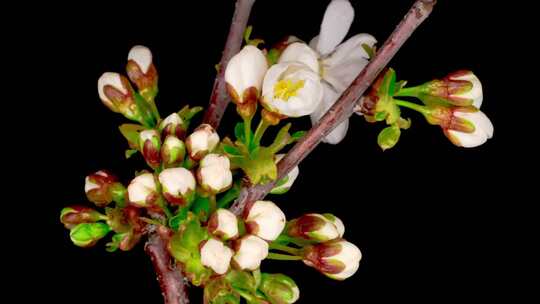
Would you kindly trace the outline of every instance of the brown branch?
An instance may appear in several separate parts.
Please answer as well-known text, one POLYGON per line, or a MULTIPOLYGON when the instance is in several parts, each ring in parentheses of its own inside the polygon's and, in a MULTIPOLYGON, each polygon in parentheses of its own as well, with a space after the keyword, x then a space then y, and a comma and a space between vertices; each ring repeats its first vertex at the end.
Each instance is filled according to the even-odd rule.
POLYGON ((218 70, 218 74, 216 77, 211 94, 210 103, 204 115, 203 122, 212 125, 215 129, 220 123, 221 119, 230 100, 226 88, 224 77, 226 67, 230 59, 239 52, 241 47, 250 12, 255 0, 237 0, 234 14, 218 70))
MULTIPOLYGON (((328 111, 317 124, 315 124, 307 134, 300 140, 295 145, 278 164, 278 180, 284 177, 289 171, 300 163, 321 141, 325 136, 331 132, 334 128, 353 114, 355 105, 377 77, 411 35, 430 14, 437 0, 417 0, 375 56, 366 67, 356 78, 346 91, 341 95, 339 99, 328 111)), ((275 180, 274 182, 253 187, 244 187, 241 192, 239 197, 230 209, 235 213, 240 215, 248 204, 261 199, 275 186, 275 180)))
POLYGON ((149 236, 148 240, 145 246, 145 251, 150 257, 156 273, 158 282, 159 282, 165 304, 189 304, 189 298, 187 292, 187 287, 180 269, 177 269, 171 262, 171 257, 167 249, 166 241, 156 232, 152 232, 149 236))

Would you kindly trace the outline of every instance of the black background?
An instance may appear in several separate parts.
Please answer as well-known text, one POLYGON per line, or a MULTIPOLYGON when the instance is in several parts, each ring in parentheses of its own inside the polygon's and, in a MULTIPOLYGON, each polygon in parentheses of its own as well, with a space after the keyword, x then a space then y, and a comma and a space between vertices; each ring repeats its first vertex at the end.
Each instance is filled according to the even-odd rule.
MULTIPOLYGON (((294 278, 301 290, 300 303, 315 303, 331 299, 336 303, 381 303, 395 300, 431 303, 499 298, 508 292, 508 285, 501 284, 509 222, 508 201, 497 201, 487 198, 486 191, 494 192, 502 184, 500 173, 506 165, 501 143, 508 131, 501 112, 507 108, 499 69, 501 62, 498 20, 493 7, 487 11, 483 1, 441 0, 431 16, 406 44, 391 63, 400 78, 417 84, 459 69, 472 69, 484 85, 483 109, 495 126, 495 136, 481 147, 470 149, 457 148, 448 141, 438 127, 429 126, 417 113, 404 111, 404 117, 413 118, 412 128, 404 132, 396 148, 382 152, 375 142, 382 125, 366 123, 360 116, 352 116, 348 137, 337 146, 321 145, 300 164, 301 175, 288 195, 271 197, 291 219, 305 212, 332 212, 346 223, 346 238, 359 246, 364 254, 360 269, 353 277, 343 282, 332 281, 300 263, 265 261, 262 271, 285 273, 294 278)), ((116 127, 126 119, 107 110, 98 99, 96 81, 104 71, 123 72, 128 51, 133 45, 144 44, 152 50, 160 78, 158 105, 163 116, 186 105, 206 105, 234 8, 234 1, 181 1, 162 3, 81 4, 45 5, 34 8, 31 18, 35 23, 30 41, 22 41, 33 46, 27 57, 31 65, 27 71, 39 88, 27 88, 25 93, 39 90, 40 99, 32 112, 43 120, 29 129, 41 131, 32 143, 40 152, 27 158, 39 163, 40 181, 27 200, 36 202, 40 234, 32 233, 32 250, 27 264, 32 280, 36 282, 35 291, 24 295, 56 303, 159 303, 163 300, 151 266, 140 245, 130 252, 106 253, 102 242, 94 249, 80 249, 71 244, 68 233, 58 221, 59 210, 65 205, 85 203, 84 176, 103 168, 112 170, 127 183, 135 171, 146 167, 139 156, 126 161, 123 152, 128 147, 116 127)), ((270 45, 289 33, 308 41, 317 34, 327 1, 257 0, 252 12, 253 36, 265 39, 270 45)), ((357 15, 348 36, 363 32, 373 34, 381 45, 414 1, 359 1, 352 1, 357 15)), ((232 134, 232 126, 239 119, 230 107, 218 132, 223 136, 232 134)), ((309 118, 294 120, 294 130, 308 129, 309 118)), ((193 303, 200 303, 202 289, 191 288, 193 303)), ((26 272, 20 280, 27 281, 26 272)))

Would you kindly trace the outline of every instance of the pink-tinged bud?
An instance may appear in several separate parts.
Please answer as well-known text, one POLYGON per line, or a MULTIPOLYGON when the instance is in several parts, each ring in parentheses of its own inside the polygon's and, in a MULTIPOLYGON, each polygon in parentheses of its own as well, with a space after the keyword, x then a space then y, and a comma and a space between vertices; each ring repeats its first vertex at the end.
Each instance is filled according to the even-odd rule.
POLYGON ((162 134, 163 139, 164 138, 170 135, 175 136, 180 139, 185 139, 186 133, 185 124, 181 117, 177 113, 173 113, 168 116, 160 123, 159 128, 162 134))
POLYGON ((161 160, 160 154, 161 150, 161 145, 160 136, 157 130, 145 130, 139 133, 139 138, 140 150, 147 163, 151 168, 155 169, 160 166, 161 160))
POLYGON ((230 169, 230 161, 226 156, 217 154, 207 154, 201 161, 197 172, 197 176, 199 183, 204 190, 208 192, 217 194, 230 188, 232 184, 232 173, 230 169))
POLYGON ((157 93, 157 86, 158 76, 157 71, 152 61, 152 53, 147 47, 138 45, 133 47, 128 54, 128 61, 126 69, 129 77, 137 86, 142 96, 148 99, 153 99, 157 93))
POLYGON ((358 270, 360 261, 362 257, 361 252, 357 246, 343 239, 337 239, 330 241, 310 246, 304 247, 304 256, 303 260, 306 265, 313 267, 330 278, 338 280, 343 280, 353 275, 358 270))
POLYGON ((159 175, 159 180, 161 184, 163 194, 166 200, 173 205, 185 206, 193 200, 195 192, 196 184, 195 178, 191 172, 184 168, 181 167, 177 168, 171 168, 163 170, 159 175))
POLYGON ((156 182, 153 174, 149 173, 143 173, 132 180, 127 189, 128 193, 129 202, 137 206, 142 207, 148 207, 152 205, 156 200, 158 196, 156 182))
POLYGON ((336 228, 338 232, 339 237, 342 238, 344 234, 345 230, 345 227, 341 219, 334 215, 329 213, 324 213, 326 214, 322 214, 325 218, 331 222, 336 228))
POLYGON ((102 101, 108 108, 114 112, 120 113, 129 119, 137 121, 141 121, 142 116, 135 102, 133 94, 133 90, 127 78, 117 73, 105 72, 98 80, 98 90, 99 96, 102 101))
POLYGON ((161 150, 161 159, 163 164, 165 168, 173 167, 177 167, 183 162, 185 155, 186 151, 185 144, 179 139, 175 135, 170 135, 165 138, 161 150))
POLYGON ((227 66, 225 72, 225 80, 227 89, 234 103, 241 105, 246 104, 256 104, 261 91, 262 84, 264 76, 268 68, 267 60, 263 52, 256 47, 251 45, 246 45, 239 53, 232 57, 227 66))
POLYGON ((212 238, 207 241, 202 246, 200 250, 201 259, 201 263, 205 266, 210 268, 216 273, 220 275, 226 273, 229 268, 229 265, 234 252, 233 250, 226 246, 220 241, 212 238))
MULTIPOLYGON (((318 242, 323 242, 335 239, 341 237, 340 232, 334 221, 329 220, 326 216, 319 214, 305 214, 298 218, 291 221, 287 226, 287 234, 292 237, 295 237, 318 242)), ((342 222, 335 217, 334 218, 342 222)), ((341 226, 340 229, 344 229, 341 226)))
POLYGON ((77 225, 83 223, 91 223, 96 222, 100 220, 106 219, 106 216, 105 216, 93 209, 83 206, 76 205, 74 206, 70 206, 62 209, 61 211, 60 220, 64 225, 66 229, 71 229, 77 225))
POLYGON ((249 233, 256 235, 265 240, 272 241, 278 237, 284 228, 286 223, 285 215, 277 205, 270 201, 257 201, 250 206, 245 219, 246 228, 249 233))
POLYGON ((481 107, 483 99, 483 94, 482 85, 479 79, 470 71, 458 71, 450 74, 441 80, 437 79, 420 86, 420 91, 418 95, 425 103, 438 102, 449 103, 456 106, 473 106, 479 109, 481 107))
POLYGON ((267 257, 268 253, 269 246, 267 242, 256 236, 252 235, 246 235, 240 239, 235 242, 235 250, 236 252, 233 259, 237 267, 241 269, 254 270, 260 267, 261 261, 267 257))
POLYGON ((88 199, 99 207, 103 207, 107 205, 112 202, 113 198, 111 191, 112 186, 118 182, 117 177, 113 175, 109 172, 105 170, 101 170, 89 175, 85 179, 85 192, 88 199))
POLYGON ((97 223, 83 223, 79 224, 72 229, 70 233, 70 237, 72 241, 76 246, 83 247, 90 247, 96 244, 99 240, 107 235, 111 230, 109 226, 104 223, 99 222, 97 223))
POLYGON ((235 238, 239 235, 238 227, 238 223, 236 215, 230 211, 226 209, 220 208, 215 211, 211 216, 208 222, 207 228, 210 233, 219 238, 223 240, 227 240, 235 238))
POLYGON ((215 131, 210 125, 206 124, 202 124, 196 128, 194 132, 186 138, 186 146, 188 151, 191 158, 195 160, 200 160, 207 154, 213 151, 217 146, 220 140, 218 135, 215 131))
POLYGON ((439 106, 430 107, 428 112, 425 116, 428 122, 432 124, 441 126, 445 135, 449 138, 451 142, 457 146, 464 147, 475 147, 483 144, 493 136, 494 129, 493 125, 487 116, 482 112, 473 107, 458 107, 450 108, 439 106))

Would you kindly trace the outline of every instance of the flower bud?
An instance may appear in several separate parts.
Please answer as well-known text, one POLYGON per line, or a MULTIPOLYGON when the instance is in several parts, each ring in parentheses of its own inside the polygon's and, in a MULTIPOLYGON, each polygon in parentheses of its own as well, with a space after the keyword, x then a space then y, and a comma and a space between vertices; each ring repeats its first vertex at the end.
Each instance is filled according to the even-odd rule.
POLYGON ((101 170, 89 175, 85 179, 85 192, 88 200, 100 207, 103 207, 112 202, 113 199, 111 191, 112 186, 117 183, 118 180, 116 176, 105 170, 101 170))
POLYGON ((263 79, 268 67, 267 61, 265 55, 257 47, 250 45, 246 45, 239 53, 232 57, 227 66, 225 72, 225 80, 227 89, 233 101, 234 102, 239 105, 246 104, 256 104, 261 91, 263 79))
POLYGON ((290 117, 298 117, 308 115, 314 112, 321 102, 323 95, 323 89, 319 75, 303 63, 295 62, 286 62, 273 65, 268 71, 264 78, 261 104, 269 111, 290 117))
POLYGON ((196 184, 195 179, 191 171, 181 167, 177 168, 171 168, 163 170, 159 175, 159 181, 162 186, 162 191, 166 200, 173 205, 178 205, 185 206, 193 200, 196 184))
POLYGON ((232 173, 230 169, 230 160, 225 156, 217 154, 207 154, 201 161, 197 172, 197 176, 199 183, 204 190, 213 193, 219 193, 228 189, 232 184, 232 173))
POLYGON ((442 79, 436 79, 416 88, 411 88, 410 90, 418 89, 417 96, 425 103, 449 103, 456 106, 473 106, 479 109, 481 107, 483 99, 483 94, 482 85, 479 79, 470 71, 458 71, 450 74, 442 79))
POLYGON ((462 147, 475 147, 483 144, 493 136, 494 129, 493 125, 487 116, 482 112, 473 107, 458 107, 450 108, 439 106, 434 106, 429 108, 429 112, 424 114, 427 120, 431 124, 438 125, 442 128, 444 133, 453 144, 462 147))
POLYGON ((300 293, 299 289, 295 282, 289 277, 283 274, 273 274, 263 273, 261 277, 261 282, 259 288, 265 295, 269 299, 271 303, 278 304, 288 304, 296 302, 299 299, 300 293))
POLYGON ((170 135, 165 138, 161 150, 161 159, 163 163, 164 167, 176 167, 180 165, 183 161, 185 156, 186 151, 185 144, 179 139, 175 135, 170 135))
POLYGON ((208 231, 217 237, 226 240, 238 237, 239 232, 238 229, 238 223, 236 215, 230 211, 226 209, 220 208, 215 211, 211 216, 208 222, 208 231))
POLYGON ((212 238, 205 242, 200 251, 202 265, 209 267, 216 273, 221 275, 225 273, 229 268, 230 261, 232 257, 233 253, 232 249, 224 245, 221 241, 212 238))
POLYGON ((90 247, 96 244, 99 240, 107 235, 111 229, 108 225, 104 223, 99 222, 97 223, 83 223, 79 224, 72 229, 70 233, 70 237, 72 241, 76 246, 83 247, 90 247))
POLYGON ((219 142, 219 136, 211 126, 207 124, 201 124, 192 134, 187 137, 186 142, 186 146, 188 151, 191 158, 195 160, 199 160, 216 148, 219 142))
POLYGON ((152 61, 152 53, 146 46, 137 45, 132 48, 128 54, 128 62, 126 68, 128 76, 132 82, 136 84, 142 96, 147 99, 153 99, 157 93, 157 84, 158 78, 157 71, 152 61))
POLYGON ((142 207, 147 207, 153 204, 156 200, 158 195, 157 190, 155 179, 153 174, 149 173, 143 173, 132 180, 127 189, 129 201, 137 206, 142 207))
POLYGON ((77 225, 83 223, 92 223, 106 218, 105 216, 95 210, 91 208, 86 207, 77 205, 73 206, 66 207, 61 210, 60 220, 64 225, 66 229, 71 229, 77 225))
POLYGON ((127 78, 117 73, 105 72, 98 80, 98 93, 101 100, 111 111, 123 114, 123 115, 129 119, 137 121, 142 121, 142 116, 135 102, 132 89, 127 78))
POLYGON ((252 235, 246 235, 240 239, 235 242, 235 250, 236 252, 233 258, 234 261, 239 268, 243 270, 245 269, 252 270, 259 268, 261 261, 267 257, 269 247, 267 242, 256 236, 252 235))
POLYGON ((304 255, 303 260, 306 265, 313 267, 330 278, 338 280, 343 280, 353 275, 358 270, 360 261, 362 256, 361 252, 357 246, 343 239, 337 239, 332 241, 304 247, 304 255))
POLYGON ((287 227, 287 234, 292 237, 296 237, 319 242, 323 242, 335 239, 341 236, 336 226, 333 222, 329 220, 324 216, 320 214, 312 214, 305 214, 298 218, 291 221, 287 227))
POLYGON ((337 229, 339 238, 342 238, 344 234, 345 230, 345 227, 342 221, 337 217, 332 214, 328 213, 324 213, 326 214, 322 214, 325 218, 331 222, 336 228, 337 229))
POLYGON ((184 123, 182 119, 177 113, 173 113, 167 117, 160 123, 159 128, 162 134, 163 139, 164 138, 171 135, 175 136, 180 139, 184 139, 186 134, 184 123))
MULTIPOLYGON (((296 166, 283 178, 279 181, 278 181, 276 185, 270 192, 272 194, 283 194, 287 192, 292 186, 299 174, 299 170, 298 166, 296 166)), ((276 158, 275 163, 277 164, 285 155, 286 154, 276 154, 275 156, 276 158)))
POLYGON ((161 144, 160 137, 159 133, 155 130, 151 129, 152 130, 145 130, 139 133, 139 140, 140 150, 147 163, 150 167, 154 169, 159 167, 161 159, 160 156, 161 144))
POLYGON ((256 235, 265 240, 272 241, 278 237, 284 228, 286 223, 286 219, 284 214, 279 207, 270 201, 256 201, 249 209, 245 218, 246 229, 250 233, 256 235))

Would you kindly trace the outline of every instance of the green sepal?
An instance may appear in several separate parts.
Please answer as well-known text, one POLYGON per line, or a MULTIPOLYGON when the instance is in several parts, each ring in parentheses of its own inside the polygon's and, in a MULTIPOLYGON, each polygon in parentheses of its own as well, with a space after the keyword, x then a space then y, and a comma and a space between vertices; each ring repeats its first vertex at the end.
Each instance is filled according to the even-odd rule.
POLYGON ((192 212, 200 219, 203 221, 205 221, 208 219, 210 210, 210 200, 208 197, 204 197, 197 194, 191 207, 192 212))
POLYGON ((188 130, 190 124, 193 117, 197 114, 203 110, 203 107, 198 106, 196 107, 190 108, 188 104, 179 111, 176 113, 179 115, 183 122, 182 127, 184 130, 188 130))
POLYGON ((241 142, 244 143, 245 143, 245 133, 244 122, 239 122, 235 125, 234 132, 236 140, 241 142))
POLYGON ((134 101, 140 112, 142 117, 141 116, 141 121, 138 122, 142 123, 145 127, 153 128, 157 125, 156 124, 158 118, 153 113, 151 105, 146 101, 146 99, 136 92, 133 92, 134 101))
POLYGON ((125 158, 128 159, 138 152, 138 150, 134 149, 126 149, 125 152, 125 158))
MULTIPOLYGON (((143 126, 135 124, 122 124, 119 128, 121 134, 125 137, 128 142, 130 148, 133 149, 139 149, 139 132, 145 129, 143 126)), ((127 150, 126 153, 126 158, 128 157, 127 154, 127 150)))
POLYGON ((378 144, 381 148, 383 151, 391 148, 395 146, 399 140, 401 132, 399 126, 396 124, 389 126, 382 130, 379 134, 377 140, 378 144))
POLYGON ((189 208, 184 207, 180 207, 175 215, 169 219, 169 225, 173 231, 178 231, 179 228, 181 224, 184 220, 186 220, 188 214, 189 208))
POLYGON ((126 233, 117 233, 113 235, 110 242, 106 244, 106 251, 109 252, 113 252, 117 251, 123 238, 128 234, 126 233))
POLYGON ((268 61, 270 66, 276 64, 278 61, 281 54, 282 53, 278 50, 274 48, 273 48, 269 50, 267 54, 267 61, 268 61))
POLYGON ((410 128, 411 124, 412 123, 410 118, 405 119, 400 117, 397 122, 397 126, 398 125, 400 129, 404 129, 405 130, 410 128))
POLYGON ((293 141, 297 141, 301 139, 307 132, 305 131, 296 131, 298 132, 294 132, 291 136, 291 140, 293 141))
POLYGON ((225 277, 226 279, 237 292, 243 292, 241 291, 247 292, 253 294, 256 292, 256 280, 252 275, 245 271, 239 271, 234 269, 229 271, 225 277))
POLYGON ((264 40, 260 39, 250 39, 251 34, 253 29, 254 28, 250 25, 251 26, 247 26, 245 31, 244 32, 244 40, 247 46, 248 45, 252 45, 256 47, 260 44, 264 43, 264 40))
POLYGON ((369 59, 372 59, 375 55, 375 49, 367 44, 363 43, 361 46, 365 52, 366 52, 369 57, 369 59))

